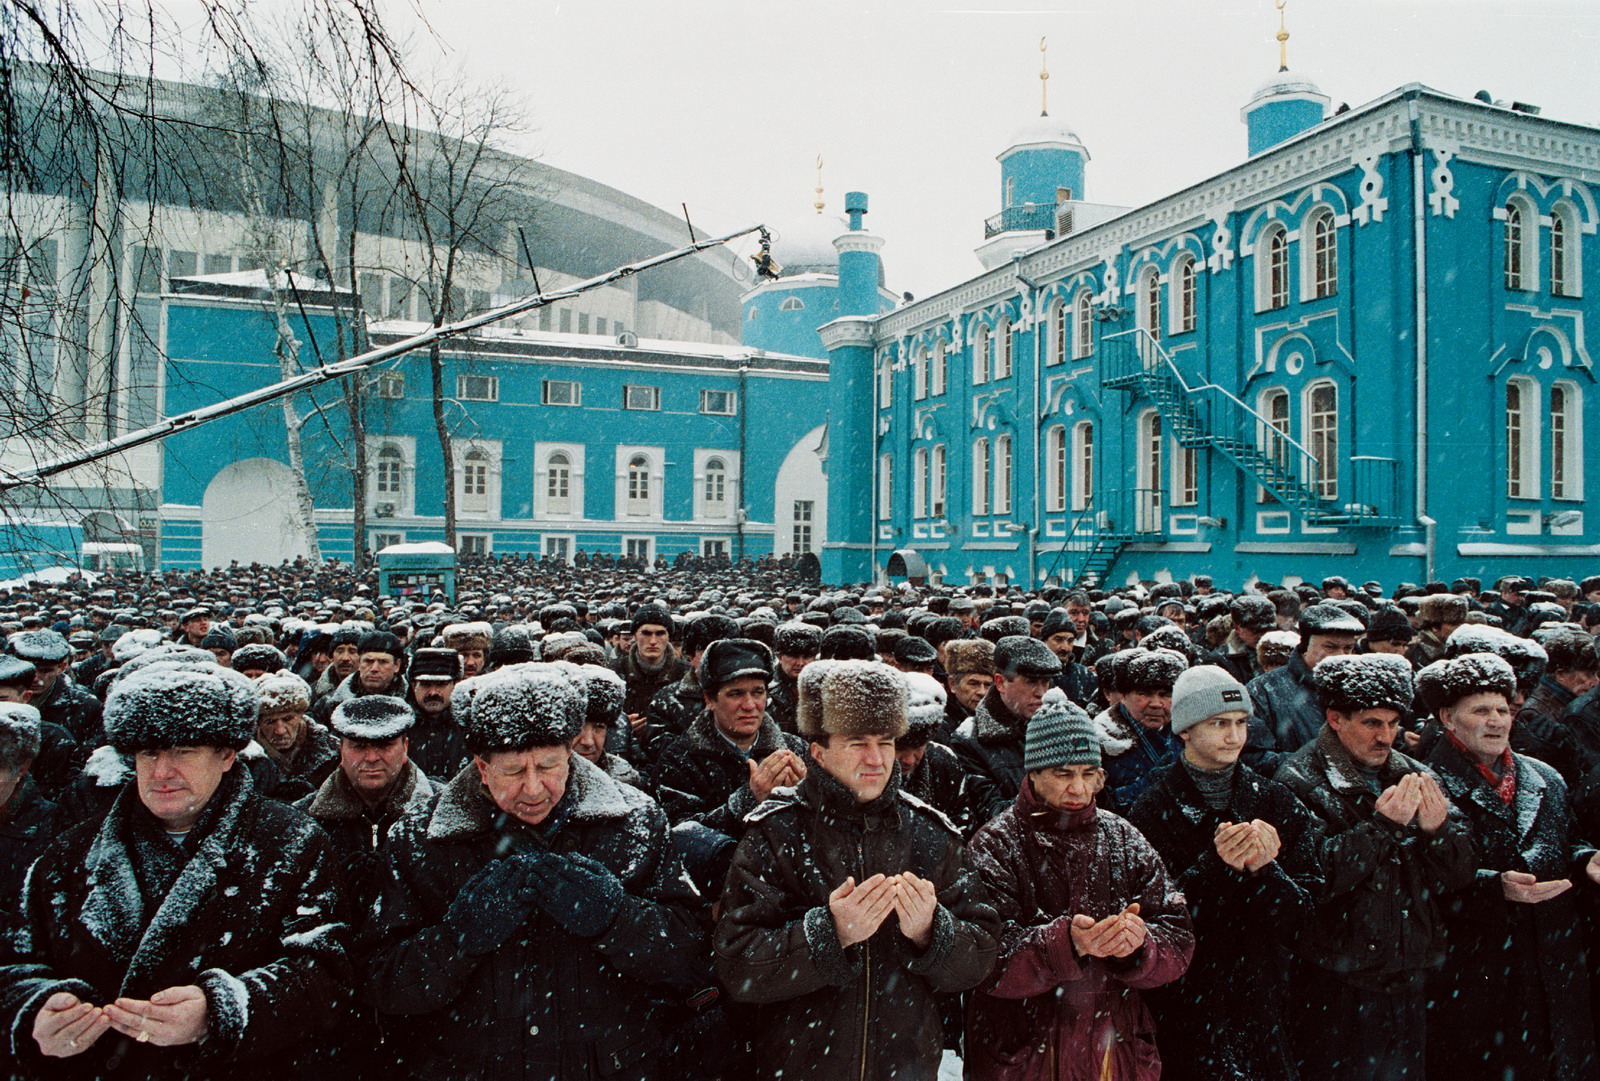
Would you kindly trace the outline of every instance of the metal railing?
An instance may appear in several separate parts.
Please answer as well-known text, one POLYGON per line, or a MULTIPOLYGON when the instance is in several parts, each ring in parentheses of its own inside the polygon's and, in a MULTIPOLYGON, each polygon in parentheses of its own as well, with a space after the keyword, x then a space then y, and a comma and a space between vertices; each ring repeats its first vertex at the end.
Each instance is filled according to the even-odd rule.
POLYGON ((1027 230, 1053 230, 1056 226, 1057 203, 1025 203, 1005 209, 985 220, 985 240, 1004 232, 1027 230))

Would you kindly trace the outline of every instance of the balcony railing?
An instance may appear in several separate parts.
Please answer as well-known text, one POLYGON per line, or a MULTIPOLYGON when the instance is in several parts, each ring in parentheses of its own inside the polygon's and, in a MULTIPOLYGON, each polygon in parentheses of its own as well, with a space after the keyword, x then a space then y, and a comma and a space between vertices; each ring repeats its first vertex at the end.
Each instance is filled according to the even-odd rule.
POLYGON ((1057 204, 1026 203, 1007 208, 985 221, 985 240, 1004 232, 1031 230, 1053 230, 1056 225, 1057 204))

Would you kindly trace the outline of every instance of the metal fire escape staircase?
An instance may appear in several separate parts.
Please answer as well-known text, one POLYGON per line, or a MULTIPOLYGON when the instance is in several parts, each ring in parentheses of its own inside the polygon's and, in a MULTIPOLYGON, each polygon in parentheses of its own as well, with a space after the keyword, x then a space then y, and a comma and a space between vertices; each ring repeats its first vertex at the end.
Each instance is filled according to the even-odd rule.
MULTIPOLYGON (((1224 388, 1211 383, 1190 384, 1158 341, 1144 328, 1108 336, 1103 341, 1103 386, 1149 399, 1162 417, 1164 429, 1181 447, 1216 451, 1278 503, 1313 526, 1384 527, 1395 525, 1398 502, 1398 463, 1394 458, 1350 457, 1348 479, 1327 475, 1316 455, 1224 388), (1337 501, 1341 486, 1353 497, 1348 503, 1337 501)), ((1162 535, 1162 491, 1131 489, 1131 507, 1087 509, 1074 521, 1063 554, 1074 556, 1074 580, 1100 580, 1130 541, 1162 535)))

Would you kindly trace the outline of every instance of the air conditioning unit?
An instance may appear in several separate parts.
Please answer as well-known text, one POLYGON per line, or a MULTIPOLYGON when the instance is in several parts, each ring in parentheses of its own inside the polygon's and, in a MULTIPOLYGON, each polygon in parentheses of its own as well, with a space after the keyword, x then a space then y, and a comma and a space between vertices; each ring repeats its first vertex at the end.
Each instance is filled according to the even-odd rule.
POLYGON ((1059 206, 1056 211, 1055 220, 1055 232, 1057 236, 1064 236, 1073 232, 1073 208, 1069 206, 1059 206))
POLYGON ((391 518, 395 516, 397 512, 397 505, 393 502, 379 502, 374 505, 373 512, 375 517, 380 518, 391 518))

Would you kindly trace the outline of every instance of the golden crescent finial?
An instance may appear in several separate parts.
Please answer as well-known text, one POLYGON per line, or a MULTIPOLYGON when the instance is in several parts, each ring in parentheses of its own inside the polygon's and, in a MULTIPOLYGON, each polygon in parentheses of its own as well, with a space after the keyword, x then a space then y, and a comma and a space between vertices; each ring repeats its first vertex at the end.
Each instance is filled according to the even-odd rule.
POLYGON ((1039 76, 1041 83, 1041 116, 1048 116, 1048 83, 1049 75, 1047 57, 1047 39, 1042 36, 1039 43, 1039 50, 1041 54, 1041 71, 1039 76))
POLYGON ((819 216, 823 212, 825 205, 823 194, 822 170, 824 162, 823 157, 819 154, 816 159, 817 181, 815 190, 816 198, 814 202, 814 207, 819 216))
POLYGON ((1290 35, 1286 28, 1285 19, 1285 11, 1287 0, 1273 0, 1280 16, 1280 25, 1276 37, 1280 47, 1280 71, 1287 71, 1287 45, 1290 35))

